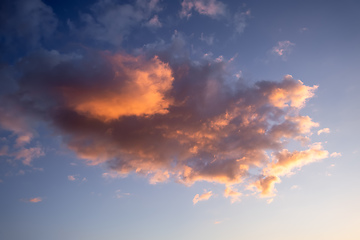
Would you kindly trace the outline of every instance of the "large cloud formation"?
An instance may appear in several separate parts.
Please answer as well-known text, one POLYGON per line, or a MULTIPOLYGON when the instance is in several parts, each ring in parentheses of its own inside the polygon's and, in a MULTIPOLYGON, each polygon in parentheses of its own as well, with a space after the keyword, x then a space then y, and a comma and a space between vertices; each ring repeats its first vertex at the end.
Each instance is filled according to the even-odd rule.
MULTIPOLYGON (((31 127, 19 126, 41 121, 56 132, 73 151, 91 165, 104 164, 122 176, 134 172, 148 177, 153 184, 170 180, 190 185, 198 181, 206 181, 225 185, 224 197, 230 197, 232 202, 237 201, 241 195, 236 188, 242 186, 258 190, 262 196, 271 196, 275 194, 274 184, 280 182, 280 178, 311 162, 326 158, 328 154, 319 143, 301 151, 291 151, 286 148, 287 143, 294 140, 307 145, 312 128, 319 126, 309 117, 300 115, 299 110, 304 107, 307 100, 313 96, 317 86, 309 86, 287 74, 281 81, 260 81, 249 87, 242 78, 235 79, 228 70, 228 62, 221 60, 191 60, 186 52, 186 43, 178 33, 172 37, 172 43, 167 45, 163 43, 148 45, 134 53, 100 51, 84 48, 76 53, 64 53, 54 50, 39 49, 22 58, 12 66, 2 66, 1 73, 12 88, 1 96, 2 103, 0 122, 3 128, 18 132, 20 142, 32 137, 31 127), (15 123, 19 117, 28 121, 15 123)), ((29 165, 31 160, 19 155, 29 165)), ((36 154, 43 154, 39 149, 36 154)))
POLYGON ((254 185, 265 194, 271 194, 271 184, 293 169, 315 160, 327 157, 327 152, 322 149, 320 144, 311 147, 307 150, 291 152, 284 148, 289 139, 306 141, 312 127, 319 126, 310 117, 297 114, 308 98, 312 97, 317 86, 309 87, 288 75, 280 82, 261 81, 252 86, 246 86, 241 79, 230 80, 226 68, 226 62, 210 61, 194 62, 187 58, 172 58, 173 44, 158 51, 158 55, 149 57, 146 51, 137 57, 122 53, 113 54, 106 52, 88 51, 84 55, 62 54, 56 51, 40 51, 22 59, 15 67, 20 76, 17 80, 18 90, 14 93, 7 95, 6 99, 26 111, 48 122, 63 138, 67 145, 90 164, 108 163, 110 168, 122 174, 134 172, 148 176, 153 183, 165 181, 170 178, 189 185, 197 181, 217 182, 230 186, 251 178, 250 169, 264 169, 254 185), (268 156, 267 151, 273 151, 273 160, 268 156))

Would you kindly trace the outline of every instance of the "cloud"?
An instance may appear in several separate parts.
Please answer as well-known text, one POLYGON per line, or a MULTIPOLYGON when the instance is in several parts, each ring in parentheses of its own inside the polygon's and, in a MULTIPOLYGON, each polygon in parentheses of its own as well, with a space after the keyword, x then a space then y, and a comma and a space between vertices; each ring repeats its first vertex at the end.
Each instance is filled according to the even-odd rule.
MULTIPOLYGON (((7 48, 13 48, 16 42, 16 46, 31 48, 40 46, 41 41, 48 39, 55 31, 58 23, 57 19, 51 8, 45 4, 40 0, 34 0, 30 1, 24 0, 17 0, 13 1, 5 1, 2 5, 0 13, 0 41, 3 46, 7 46, 7 48)), ((7 49, 11 51, 16 49, 7 49)))
POLYGON ((70 175, 67 177, 69 181, 75 181, 76 179, 76 177, 72 175, 70 175))
POLYGON ((115 193, 115 197, 119 199, 124 197, 125 196, 129 196, 132 194, 128 193, 122 193, 122 191, 120 190, 116 190, 115 193))
POLYGON ((271 49, 271 53, 277 56, 283 57, 281 58, 284 60, 286 60, 288 55, 291 53, 292 49, 295 45, 295 44, 287 40, 285 41, 279 41, 277 44, 277 46, 275 46, 271 49))
POLYGON ((330 157, 334 157, 333 158, 337 157, 341 157, 342 155, 343 154, 336 152, 334 152, 330 154, 330 157))
POLYGON ((148 21, 145 25, 151 28, 158 28, 162 27, 162 23, 159 20, 158 15, 156 15, 148 21))
POLYGON ((182 8, 180 12, 180 17, 183 18, 185 17, 190 18, 193 10, 199 13, 199 14, 208 16, 212 18, 217 18, 221 16, 224 16, 226 11, 226 6, 222 2, 215 0, 183 0, 181 4, 182 8))
POLYGON ((323 133, 330 133, 330 129, 328 128, 324 128, 320 130, 316 133, 319 135, 323 133))
POLYGON ((321 143, 316 143, 311 145, 309 149, 302 151, 298 151, 296 150, 292 152, 286 149, 281 150, 281 151, 274 154, 274 158, 272 163, 269 163, 268 167, 263 169, 263 173, 264 177, 260 178, 254 185, 261 193, 261 195, 265 197, 269 197, 274 196, 275 191, 274 184, 281 182, 279 176, 289 176, 293 174, 293 170, 298 169, 310 163, 314 162, 319 161, 328 157, 329 153, 325 150, 323 150, 321 143))
POLYGON ((204 193, 200 195, 198 194, 196 194, 193 200, 193 203, 194 205, 200 201, 204 201, 208 200, 213 194, 212 191, 205 191, 204 193))
POLYGON ((236 201, 240 201, 240 198, 242 194, 241 193, 236 191, 231 188, 233 187, 228 186, 225 188, 224 195, 226 198, 230 198, 231 199, 231 203, 238 202, 236 201))
POLYGON ((25 166, 26 165, 30 166, 33 159, 44 155, 44 154, 43 150, 39 147, 34 147, 30 148, 23 148, 16 152, 10 155, 12 155, 17 160, 22 160, 22 162, 25 166))
POLYGON ((299 32, 302 33, 309 30, 307 27, 303 27, 299 29, 299 32))
POLYGON ((159 27, 160 23, 156 14, 152 19, 149 19, 152 14, 161 10, 158 0, 142 0, 136 1, 134 5, 126 4, 119 4, 119 1, 111 0, 99 0, 90 7, 90 12, 88 13, 80 12, 80 21, 79 25, 76 21, 68 21, 68 25, 73 33, 77 34, 81 37, 89 38, 96 41, 113 45, 114 46, 120 46, 125 38, 137 27, 139 27, 143 24, 154 27, 159 27))
POLYGON ((246 21, 251 15, 251 11, 249 10, 248 10, 244 12, 242 11, 237 11, 239 12, 235 13, 234 18, 235 33, 236 33, 240 34, 244 32, 245 27, 247 26, 246 21))
POLYGON ((22 201, 27 202, 33 203, 37 203, 42 201, 44 200, 40 197, 35 197, 37 198, 23 199, 22 200, 22 201))
MULTIPOLYGON (((181 34, 175 33, 170 44, 161 43, 144 46, 133 55, 119 51, 114 53, 83 48, 74 53, 64 53, 54 50, 39 49, 24 57, 8 69, 21 73, 13 77, 12 81, 16 82, 18 89, 3 96, 5 106, 13 106, 11 114, 19 119, 30 119, 26 122, 32 130, 35 122, 40 120, 59 136, 67 146, 90 165, 102 164, 110 169, 103 177, 123 177, 131 173, 147 177, 152 184, 169 181, 176 181, 189 186, 199 181, 220 183, 231 187, 223 194, 235 201, 238 195, 236 189, 243 185, 252 184, 264 194, 273 192, 273 184, 279 181, 279 177, 290 173, 293 169, 326 157, 325 151, 313 146, 309 150, 289 152, 285 145, 292 140, 301 142, 311 136, 311 128, 319 126, 308 116, 303 116, 298 112, 314 94, 318 86, 307 86, 301 81, 287 74, 281 81, 259 81, 251 86, 241 79, 234 81, 233 75, 227 62, 208 59, 193 61, 189 57, 185 41, 181 34), (253 171, 262 173, 258 176, 251 176, 253 171)), ((20 154, 19 158, 30 164, 32 158, 25 158, 26 154, 20 154)), ((42 151, 33 149, 33 156, 39 156, 42 151)))
POLYGON ((201 32, 200 40, 204 42, 209 45, 213 45, 214 41, 214 37, 213 35, 207 36, 206 36, 202 33, 201 32))

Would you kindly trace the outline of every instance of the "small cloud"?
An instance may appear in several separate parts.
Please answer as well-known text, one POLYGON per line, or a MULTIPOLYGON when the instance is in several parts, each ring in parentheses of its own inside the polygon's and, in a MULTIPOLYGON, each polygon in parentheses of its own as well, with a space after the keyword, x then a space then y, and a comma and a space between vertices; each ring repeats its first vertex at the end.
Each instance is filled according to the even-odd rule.
POLYGON ((292 190, 299 189, 299 186, 297 185, 293 185, 290 189, 292 190))
POLYGON ((227 186, 224 192, 224 196, 231 199, 231 203, 236 203, 234 202, 240 201, 240 199, 241 193, 234 190, 229 186, 227 186))
POLYGON ((200 40, 204 42, 210 46, 211 45, 213 45, 214 41, 214 36, 212 35, 208 36, 204 36, 203 32, 202 34, 201 32, 200 40))
POLYGON ((306 32, 304 31, 308 31, 308 28, 304 27, 302 28, 300 28, 299 31, 301 33, 306 32))
POLYGON ((20 147, 30 142, 32 138, 33 137, 31 133, 27 133, 27 134, 22 135, 17 138, 16 141, 16 146, 19 147, 20 147))
POLYGON ((87 178, 85 176, 82 180, 82 182, 87 182, 87 178))
POLYGON ((69 175, 68 178, 69 181, 75 181, 76 180, 75 176, 71 175, 69 175))
POLYGON ((125 196, 129 196, 132 194, 128 193, 122 193, 121 190, 116 190, 115 193, 115 197, 119 199, 120 198, 121 198, 125 196))
POLYGON ((295 47, 295 44, 287 40, 285 41, 279 41, 276 46, 275 46, 271 49, 271 53, 277 56, 283 57, 281 58, 284 60, 286 60, 287 54, 288 56, 291 52, 294 45, 295 47))
POLYGON ((114 171, 109 171, 111 172, 106 172, 102 174, 102 177, 108 179, 112 179, 124 177, 123 175, 119 173, 114 171))
POLYGON ((3 183, 3 181, 4 180, 0 179, 0 183, 3 183))
POLYGON ((25 171, 23 170, 18 170, 20 171, 16 174, 19 175, 24 175, 25 173, 25 171))
POLYGON ((266 200, 267 204, 268 204, 272 203, 274 199, 272 198, 270 199, 268 199, 266 200))
POLYGON ((77 166, 77 164, 72 162, 72 163, 69 164, 72 166, 77 166))
POLYGON ((148 21, 145 25, 148 27, 153 28, 158 28, 162 27, 162 23, 159 20, 158 15, 156 15, 148 21))
POLYGON ((316 133, 319 135, 323 133, 330 133, 330 129, 328 128, 324 128, 320 130, 316 133))
POLYGON ((215 221, 214 223, 215 225, 218 224, 222 223, 222 221, 215 221))
POLYGON ((213 194, 212 195, 212 191, 208 191, 204 190, 206 191, 202 194, 201 195, 197 194, 195 196, 193 200, 193 203, 194 205, 200 201, 205 201, 209 199, 213 194))
POLYGON ((150 181, 149 179, 150 184, 156 184, 158 183, 167 181, 169 179, 170 175, 168 171, 164 171, 158 170, 160 171, 156 171, 150 179, 150 181))
POLYGON ((43 199, 40 197, 35 197, 37 198, 24 199, 20 200, 24 202, 36 203, 41 202, 43 199))
MULTIPOLYGON (((233 57, 228 60, 228 63, 232 62, 237 58, 238 54, 237 52, 233 57)), ((241 70, 240 71, 241 73, 241 70)))
POLYGON ((235 32, 239 34, 243 33, 246 26, 247 26, 246 21, 250 16, 251 18, 251 14, 250 10, 248 10, 244 12, 237 12, 234 16, 234 18, 235 32))
POLYGON ((331 168, 336 166, 334 165, 336 164, 332 164, 328 167, 332 167, 331 168))
POLYGON ((33 147, 35 148, 23 148, 14 154, 15 159, 22 159, 23 164, 26 165, 30 166, 33 159, 45 155, 42 149, 38 147, 33 147))
POLYGON ((342 155, 343 154, 336 152, 334 152, 330 154, 330 157, 334 157, 333 158, 337 157, 341 157, 342 155))
POLYGON ((193 10, 199 13, 199 14, 208 16, 212 18, 218 18, 221 16, 225 16, 226 10, 226 6, 222 2, 215 0, 183 0, 181 4, 182 8, 180 12, 180 17, 182 18, 186 17, 188 20, 191 16, 193 10))
POLYGON ((224 57, 221 55, 215 59, 215 62, 223 62, 224 61, 224 57))

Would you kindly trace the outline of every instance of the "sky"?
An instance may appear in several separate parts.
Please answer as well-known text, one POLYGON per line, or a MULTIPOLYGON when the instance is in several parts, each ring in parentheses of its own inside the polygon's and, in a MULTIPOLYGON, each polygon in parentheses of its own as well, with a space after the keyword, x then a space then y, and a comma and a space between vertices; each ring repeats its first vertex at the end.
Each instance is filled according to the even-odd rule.
POLYGON ((360 196, 359 157, 360 83, 359 74, 360 52, 360 2, 354 0, 336 1, 303 1, 137 0, 120 1, 112 0, 70 1, 46 0, 4 0, 0 7, 0 238, 8 240, 91 240, 194 239, 301 240, 336 239, 355 240, 360 238, 360 196))

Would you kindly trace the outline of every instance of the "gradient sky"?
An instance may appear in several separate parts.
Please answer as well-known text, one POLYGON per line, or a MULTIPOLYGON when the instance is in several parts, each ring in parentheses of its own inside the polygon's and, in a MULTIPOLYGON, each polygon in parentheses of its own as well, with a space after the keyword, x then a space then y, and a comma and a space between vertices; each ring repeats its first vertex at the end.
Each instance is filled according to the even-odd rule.
POLYGON ((359 77, 360 55, 360 2, 355 0, 335 1, 307 1, 133 0, 124 1, 108 0, 74 1, 6 0, 1 3, 0 16, 0 240, 71 240, 216 239, 277 240, 360 239, 360 194, 359 159, 360 81, 359 77))

